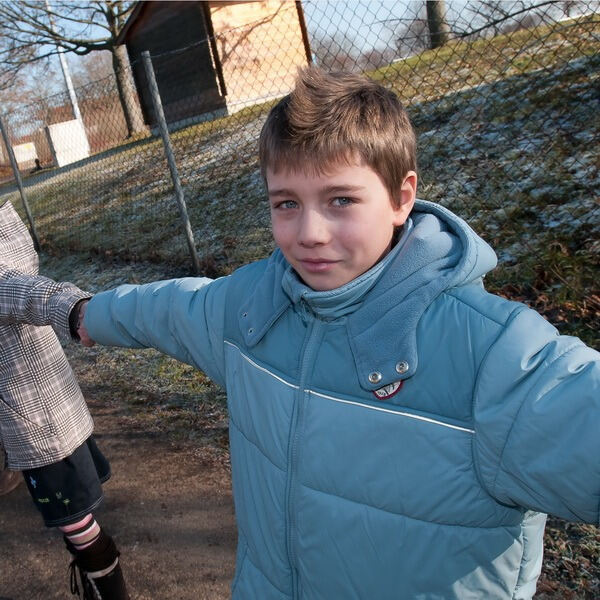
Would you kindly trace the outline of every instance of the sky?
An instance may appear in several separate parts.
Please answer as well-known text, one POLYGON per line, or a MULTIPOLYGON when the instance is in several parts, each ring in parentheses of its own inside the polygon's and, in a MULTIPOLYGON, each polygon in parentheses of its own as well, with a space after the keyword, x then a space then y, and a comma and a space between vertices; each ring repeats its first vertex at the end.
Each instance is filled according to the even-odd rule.
MULTIPOLYGON (((309 35, 333 34, 337 31, 353 32, 356 45, 362 50, 393 42, 394 26, 414 19, 418 14, 425 15, 424 0, 304 0, 303 4, 309 35)), ((480 0, 445 0, 447 19, 452 29, 463 31, 471 29, 475 23, 478 27, 483 23, 476 13, 478 9, 485 8, 485 3, 480 0)), ((521 8, 544 4, 543 11, 554 10, 560 19, 562 11, 562 2, 555 2, 555 6, 550 6, 543 0, 503 0, 502 7, 505 11, 513 12, 521 8)), ((580 0, 573 8, 572 17, 577 13, 599 11, 600 4, 597 0, 580 0)))

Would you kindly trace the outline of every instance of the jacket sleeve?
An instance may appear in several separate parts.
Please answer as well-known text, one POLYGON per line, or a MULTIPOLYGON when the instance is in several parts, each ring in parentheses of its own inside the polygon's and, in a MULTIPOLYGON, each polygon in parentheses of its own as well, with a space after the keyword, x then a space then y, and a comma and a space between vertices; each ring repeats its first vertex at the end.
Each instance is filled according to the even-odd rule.
POLYGON ((72 310, 77 303, 83 299, 89 298, 90 295, 70 283, 57 283, 43 276, 28 275, 0 263, 0 324, 23 323, 39 326, 51 325, 58 336, 64 340, 71 339, 69 319, 72 310))
POLYGON ((181 361, 199 368, 217 383, 223 386, 225 382, 224 371, 223 340, 225 297, 228 277, 215 280, 204 278, 189 278, 161 281, 139 286, 127 285, 94 296, 88 305, 85 313, 84 324, 91 338, 100 344, 127 347, 143 347, 154 348, 181 361))
POLYGON ((559 336, 555 329, 533 310, 519 309, 487 353, 479 372, 475 393, 475 457, 481 478, 489 493, 500 502, 555 515, 566 519, 598 524, 600 501, 600 354, 573 337, 559 336))

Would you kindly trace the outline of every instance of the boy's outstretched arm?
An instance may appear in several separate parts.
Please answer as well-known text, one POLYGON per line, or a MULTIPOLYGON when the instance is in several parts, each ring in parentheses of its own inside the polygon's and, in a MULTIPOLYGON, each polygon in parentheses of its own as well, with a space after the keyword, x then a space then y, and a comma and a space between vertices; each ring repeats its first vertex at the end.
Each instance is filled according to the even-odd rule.
POLYGON ((95 295, 84 307, 84 316, 79 332, 80 337, 88 344, 96 343, 113 346, 154 348, 181 361, 200 368, 217 383, 224 385, 224 340, 225 298, 229 279, 225 277, 213 281, 207 278, 186 278, 156 282, 144 285, 124 285, 112 290, 95 295))
POLYGON ((69 339, 72 333, 69 318, 75 306, 91 296, 70 283, 57 283, 45 277, 25 274, 0 263, 0 323, 4 324, 17 323, 23 323, 40 326, 52 326, 61 339, 69 339))
POLYGON ((555 515, 566 519, 600 524, 600 354, 573 337, 558 335, 555 329, 533 310, 525 309, 517 312, 489 351, 479 373, 475 399, 475 456, 482 480, 491 495, 501 502, 555 515))

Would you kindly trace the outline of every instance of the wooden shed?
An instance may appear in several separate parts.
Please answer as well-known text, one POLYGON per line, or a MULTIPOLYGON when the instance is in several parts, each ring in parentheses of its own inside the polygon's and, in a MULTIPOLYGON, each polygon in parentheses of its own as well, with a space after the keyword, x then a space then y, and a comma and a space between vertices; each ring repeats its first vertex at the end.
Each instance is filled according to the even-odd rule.
POLYGON ((308 64, 311 55, 301 3, 288 0, 252 0, 248 1, 142 1, 137 4, 116 43, 126 45, 146 123, 154 125, 153 112, 141 55, 144 50, 150 51, 167 121, 172 124, 210 113, 225 114, 235 112, 247 106, 283 95, 291 89, 298 66, 308 64))

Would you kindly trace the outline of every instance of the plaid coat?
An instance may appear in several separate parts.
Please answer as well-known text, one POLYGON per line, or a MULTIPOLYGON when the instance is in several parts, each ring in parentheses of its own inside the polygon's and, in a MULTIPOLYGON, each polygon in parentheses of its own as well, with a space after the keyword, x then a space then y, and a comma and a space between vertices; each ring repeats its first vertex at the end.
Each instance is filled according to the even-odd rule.
POLYGON ((6 202, 0 209, 0 435, 8 456, 9 468, 17 470, 34 468, 54 463, 69 455, 91 435, 93 422, 82 394, 60 344, 50 325, 65 339, 70 338, 69 315, 74 304, 89 296, 70 284, 49 284, 49 280, 38 276, 38 259, 27 229, 10 203, 6 202))

